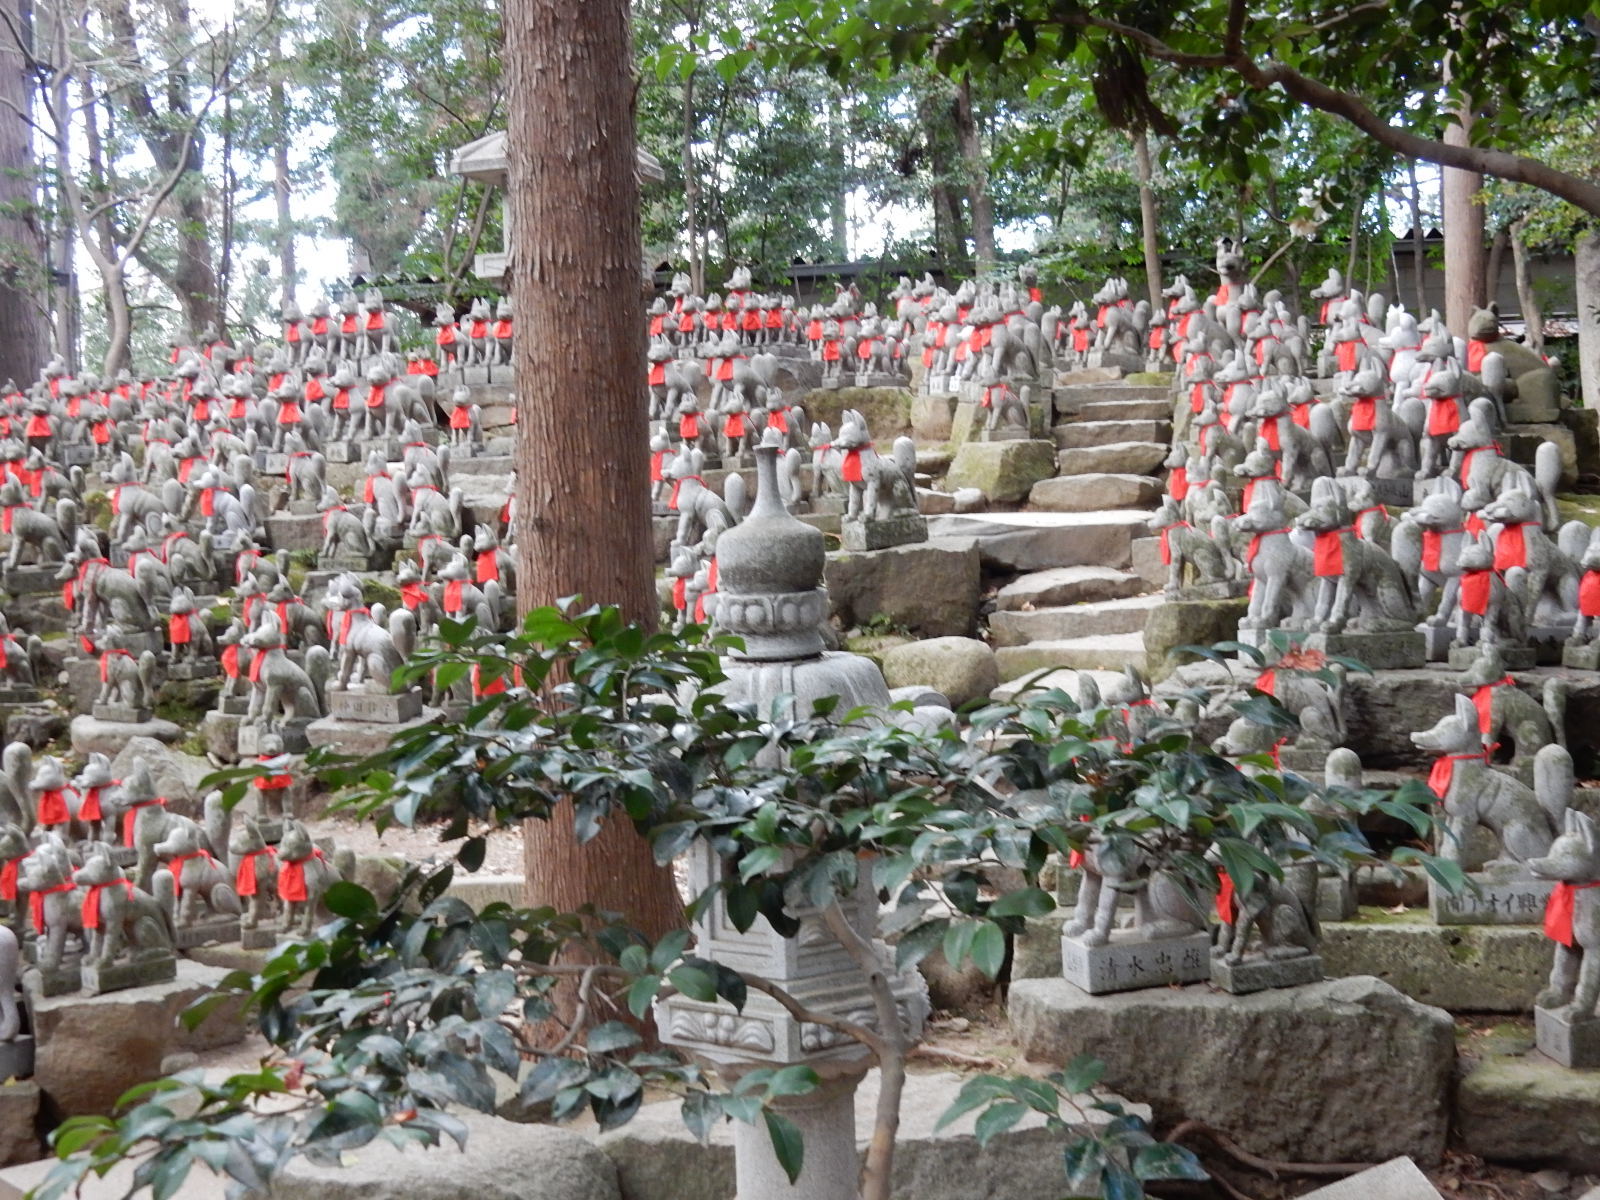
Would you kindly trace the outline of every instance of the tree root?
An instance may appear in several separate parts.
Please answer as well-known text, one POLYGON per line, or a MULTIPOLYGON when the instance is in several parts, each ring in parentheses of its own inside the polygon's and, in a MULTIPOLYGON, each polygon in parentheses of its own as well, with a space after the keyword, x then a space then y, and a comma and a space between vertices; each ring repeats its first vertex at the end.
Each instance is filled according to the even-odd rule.
MULTIPOLYGON (((1200 1135, 1212 1142, 1221 1152, 1238 1163, 1276 1179, 1282 1174, 1341 1177, 1368 1170, 1374 1163, 1296 1163, 1263 1158, 1244 1150, 1224 1134, 1202 1121, 1191 1119, 1178 1123, 1163 1140, 1174 1144, 1189 1135, 1200 1135)), ((1231 1185, 1223 1184, 1232 1192, 1231 1185)))

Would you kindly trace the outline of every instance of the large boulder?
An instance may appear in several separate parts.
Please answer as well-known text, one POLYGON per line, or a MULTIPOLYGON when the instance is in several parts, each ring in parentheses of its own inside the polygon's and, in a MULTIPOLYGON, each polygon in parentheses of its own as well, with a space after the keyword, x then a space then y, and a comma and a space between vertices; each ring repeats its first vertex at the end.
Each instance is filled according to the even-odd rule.
POLYGON ((273 1187, 273 1200, 368 1200, 372 1197, 403 1194, 410 1200, 623 1200, 616 1168, 608 1156, 579 1134, 550 1126, 521 1124, 474 1112, 458 1112, 467 1127, 467 1147, 460 1151, 448 1138, 442 1147, 402 1150, 378 1141, 350 1154, 342 1167, 321 1167, 297 1159, 273 1187))
POLYGON ((966 635, 973 630, 980 594, 980 555, 971 538, 919 543, 870 552, 835 552, 827 555, 825 582, 833 615, 845 628, 888 623, 927 637, 966 635))
POLYGON ((159 718, 140 723, 128 723, 104 721, 85 713, 81 713, 71 719, 69 730, 70 742, 74 753, 83 756, 96 752, 114 757, 119 755, 127 745, 136 740, 158 744, 179 742, 185 735, 184 729, 174 722, 159 718))
POLYGON ((1038 440, 1011 440, 994 442, 966 442, 960 446, 946 476, 946 489, 953 491, 967 487, 979 488, 991 501, 1005 503, 1018 502, 1027 497, 1035 484, 1056 474, 1056 450, 1053 442, 1038 440))
POLYGON ((1206 646, 1238 638, 1238 622, 1246 615, 1249 600, 1242 598, 1219 600, 1169 601, 1153 609, 1146 618, 1143 634, 1147 660, 1153 681, 1165 678, 1177 664, 1168 655, 1176 647, 1187 645, 1206 646))
POLYGON ((201 780, 216 770, 206 758, 181 752, 152 737, 136 736, 128 741, 115 755, 112 761, 113 778, 124 779, 139 765, 146 767, 158 795, 166 799, 169 808, 185 815, 198 816, 203 798, 201 780))
POLYGON ((973 699, 987 696, 1000 681, 994 652, 986 642, 971 638, 951 636, 907 643, 884 653, 882 662, 885 679, 891 689, 920 686, 943 694, 955 708, 973 699))
POLYGON ((888 445, 896 438, 913 433, 913 403, 911 393, 905 388, 865 388, 848 387, 836 389, 819 389, 809 392, 802 402, 807 415, 813 421, 826 422, 832 431, 839 431, 844 411, 858 411, 865 418, 873 440, 888 445))
MULTIPOLYGON (((44 1091, 48 1111, 57 1116, 109 1113, 122 1093, 134 1085, 161 1077, 163 1061, 174 1052, 204 1050, 237 1043, 247 1032, 240 1004, 231 1002, 212 1012, 195 1030, 187 1030, 177 1016, 195 1000, 214 991, 227 971, 181 958, 173 981, 94 996, 74 994, 46 998, 27 987, 27 999, 35 1034, 35 1080, 44 1091)), ((24 976, 25 986, 37 976, 24 976)))
POLYGON ((1237 997, 1202 985, 1092 996, 1060 978, 1016 980, 1008 999, 1013 1036, 1026 1059, 1062 1064, 1088 1052, 1106 1063, 1105 1085, 1152 1106, 1161 1124, 1198 1116, 1259 1156, 1302 1162, 1379 1162, 1405 1153, 1427 1164, 1440 1160, 1449 1126, 1448 1096, 1455 1055, 1453 1022, 1448 1012, 1417 1003, 1378 979, 1355 977, 1237 997))

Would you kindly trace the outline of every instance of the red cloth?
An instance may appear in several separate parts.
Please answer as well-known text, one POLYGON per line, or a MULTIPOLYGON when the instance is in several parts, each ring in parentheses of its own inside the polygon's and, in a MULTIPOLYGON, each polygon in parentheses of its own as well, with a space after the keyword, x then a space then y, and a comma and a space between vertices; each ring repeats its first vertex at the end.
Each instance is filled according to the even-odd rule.
POLYGON ((736 412, 729 415, 724 430, 725 436, 732 438, 744 436, 746 432, 745 419, 745 414, 741 412, 736 412))
POLYGON ((1168 484, 1168 491, 1174 500, 1181 502, 1186 498, 1190 487, 1186 468, 1176 468, 1169 473, 1168 484))
POLYGON ((101 683, 109 682, 109 669, 110 659, 114 656, 120 656, 132 659, 130 651, 119 649, 111 649, 104 652, 101 657, 99 672, 101 683))
POLYGON ((789 428, 785 409, 778 409, 769 411, 769 427, 785 434, 789 433, 789 428))
POLYGON ((1495 545, 1494 569, 1498 571, 1503 571, 1512 567, 1527 567, 1526 541, 1524 531, 1525 523, 1504 525, 1495 545))
POLYGON ((462 404, 455 407, 452 411, 449 423, 451 430, 466 430, 470 428, 470 411, 466 405, 462 404))
POLYGON ((1314 574, 1318 577, 1328 577, 1342 575, 1344 570, 1344 563, 1342 543, 1343 530, 1319 531, 1315 536, 1314 553, 1314 574))
POLYGON ((1371 432, 1375 429, 1377 397, 1371 396, 1362 396, 1355 399, 1351 412, 1349 427, 1351 432, 1371 432))
POLYGON ((191 621, 191 615, 186 613, 172 614, 169 618, 169 641, 173 646, 186 645, 190 643, 192 638, 191 621))
POLYGON ((401 587, 401 599, 407 609, 414 611, 426 600, 427 594, 423 586, 419 583, 407 583, 401 587))
POLYGON ((37 823, 45 827, 66 823, 72 818, 66 796, 66 789, 50 789, 40 792, 37 803, 37 823))
POLYGON ((1336 343, 1335 350, 1337 369, 1343 372, 1352 372, 1356 369, 1358 354, 1362 342, 1358 339, 1336 343))
POLYGON ((31 919, 35 932, 41 934, 45 933, 44 896, 73 890, 77 885, 70 880, 53 887, 34 891, 29 894, 29 904, 31 919))
POLYGON ((1215 898, 1215 911, 1220 921, 1226 925, 1233 926, 1237 912, 1234 883, 1227 872, 1218 870, 1218 891, 1215 898))
POLYGON ((455 580, 446 582, 444 590, 444 611, 451 615, 461 613, 463 606, 463 597, 464 581, 455 580))
POLYGON ((685 441, 696 440, 699 436, 699 415, 698 410, 681 415, 679 425, 679 437, 685 441))
POLYGON ((1162 527, 1159 532, 1161 562, 1165 565, 1172 565, 1172 555, 1170 545, 1170 530, 1175 527, 1190 527, 1188 522, 1179 521, 1172 526, 1162 527))
POLYGON ((87 890, 82 906, 82 923, 85 930, 99 929, 101 922, 101 895, 106 889, 121 886, 127 889, 127 896, 131 899, 134 888, 132 882, 126 879, 118 879, 107 883, 90 885, 87 890))
POLYGON ((1437 758, 1431 767, 1427 786, 1442 800, 1447 796, 1452 783, 1456 761, 1483 760, 1484 751, 1447 755, 1437 758))
POLYGON ((503 676, 497 677, 486 684, 481 680, 481 667, 474 663, 471 674, 471 682, 474 696, 480 698, 486 696, 506 693, 507 683, 503 676))
POLYGON ((239 664, 240 646, 236 644, 225 646, 220 657, 221 665, 226 677, 230 679, 236 679, 239 674, 239 664))
POLYGON ((183 889, 181 880, 182 874, 182 862, 193 859, 201 859, 214 864, 215 860, 209 852, 203 849, 190 853, 176 856, 170 860, 169 865, 173 879, 174 887, 174 895, 181 897, 183 889))
POLYGON ((1267 669, 1258 676, 1253 686, 1258 691, 1266 695, 1276 696, 1276 669, 1267 669))
POLYGON ((1468 370, 1474 373, 1481 373, 1483 361, 1490 347, 1490 342, 1478 339, 1469 339, 1467 349, 1467 356, 1466 365, 1468 370))
POLYGON ((1493 690, 1498 687, 1515 685, 1514 679, 1508 675, 1497 681, 1482 685, 1473 693, 1472 702, 1478 714, 1480 733, 1487 734, 1491 731, 1493 723, 1492 711, 1493 701, 1493 690))
POLYGON ((493 336, 498 339, 507 339, 512 337, 513 333, 513 322, 509 319, 500 319, 495 322, 493 328, 493 336))
POLYGON ((282 650, 286 647, 282 644, 276 644, 271 646, 264 647, 253 656, 249 672, 249 680, 252 684, 259 681, 268 653, 273 650, 282 650))
POLYGON ((40 414, 33 414, 29 419, 25 428, 25 436, 30 438, 41 437, 49 437, 51 433, 51 427, 47 416, 40 414))
MULTIPOLYGON (((105 789, 101 786, 92 786, 82 793, 78 817, 81 821, 92 821, 103 820, 104 816, 101 793, 105 789)), ((116 782, 110 786, 119 786, 116 782)))
POLYGON ((307 863, 314 858, 320 860, 325 857, 321 849, 313 849, 310 855, 300 860, 280 860, 280 866, 278 882, 278 892, 280 900, 297 902, 307 900, 309 895, 305 877, 307 863))
POLYGON ((1287 528, 1275 530, 1259 532, 1253 535, 1247 547, 1245 557, 1247 566, 1251 566, 1260 549, 1260 544, 1263 538, 1277 534, 1286 534, 1291 531, 1287 528))
POLYGON ((368 409, 376 408, 383 406, 386 385, 377 384, 370 385, 365 403, 368 409))
POLYGON ((678 576, 673 585, 673 603, 676 611, 684 611, 687 607, 686 591, 687 583, 687 578, 678 576))
POLYGON ((1600 570, 1587 570, 1581 577, 1578 601, 1580 615, 1587 617, 1600 617, 1600 570))
POLYGON ((1461 576, 1459 589, 1460 605, 1463 610, 1469 613, 1481 616, 1486 615, 1490 594, 1492 572, 1486 569, 1464 571, 1461 576))
POLYGON ((1574 921, 1577 891, 1600 886, 1600 882, 1576 884, 1564 881, 1555 884, 1547 899, 1543 928, 1546 937, 1571 949, 1575 949, 1574 921))
POLYGON ((1428 436, 1443 437, 1456 433, 1460 427, 1461 420, 1458 397, 1430 398, 1426 432, 1428 436))
POLYGON ((1278 424, 1281 419, 1281 415, 1276 415, 1264 419, 1261 426, 1261 433, 1267 442, 1269 449, 1275 452, 1281 451, 1282 447, 1278 424))
POLYGON ((497 551, 491 549, 477 556, 475 563, 476 569, 476 582, 483 583, 491 580, 498 581, 500 577, 497 551))
POLYGON ((0 899, 14 903, 18 897, 18 880, 20 864, 25 859, 31 856, 32 850, 16 858, 8 860, 0 868, 0 899))
POLYGON ((235 882, 235 893, 242 898, 252 897, 258 894, 259 885, 257 864, 256 860, 263 855, 275 857, 276 851, 271 847, 264 847, 258 850, 249 851, 243 855, 236 871, 235 882))
POLYGON ((863 451, 870 448, 870 442, 867 446, 852 448, 846 452, 841 469, 841 478, 847 482, 863 482, 863 473, 861 458, 863 451))
POLYGON ((329 327, 329 318, 326 316, 318 316, 313 318, 311 325, 311 332, 313 336, 321 337, 327 334, 329 327))
POLYGON ((665 382, 665 374, 666 364, 663 362, 658 362, 651 365, 648 378, 648 384, 651 386, 664 386, 665 382))
POLYGON ((381 309, 375 311, 369 312, 366 318, 365 327, 367 331, 379 331, 385 328, 385 314, 381 309))

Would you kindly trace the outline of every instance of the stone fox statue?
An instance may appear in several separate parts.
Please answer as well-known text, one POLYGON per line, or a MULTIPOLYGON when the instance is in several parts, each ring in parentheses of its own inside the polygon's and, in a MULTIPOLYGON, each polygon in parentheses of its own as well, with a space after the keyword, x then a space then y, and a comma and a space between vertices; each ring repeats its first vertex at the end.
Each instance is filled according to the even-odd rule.
POLYGON ((1596 1016, 1600 997, 1600 886, 1600 836, 1592 819, 1576 810, 1566 812, 1562 830, 1545 855, 1529 861, 1528 866, 1537 876, 1557 882, 1546 907, 1545 932, 1556 943, 1555 956, 1547 987, 1538 995, 1537 1005, 1548 1010, 1571 1006, 1569 1017, 1574 1022, 1596 1016))
POLYGON ((1109 941, 1120 895, 1132 894, 1135 905, 1135 936, 1141 939, 1180 937, 1206 928, 1206 920, 1177 879, 1153 867, 1144 851, 1130 838, 1092 841, 1083 858, 1084 874, 1074 915, 1063 931, 1067 936, 1082 938, 1087 945, 1104 945, 1109 941))

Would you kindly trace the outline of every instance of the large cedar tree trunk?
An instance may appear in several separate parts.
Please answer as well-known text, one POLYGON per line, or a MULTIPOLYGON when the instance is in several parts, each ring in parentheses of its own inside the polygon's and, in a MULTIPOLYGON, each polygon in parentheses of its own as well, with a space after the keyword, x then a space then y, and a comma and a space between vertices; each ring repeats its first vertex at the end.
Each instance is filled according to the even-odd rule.
MULTIPOLYGON (((648 430, 642 383, 646 375, 642 261, 630 64, 632 51, 627 0, 525 0, 505 7, 508 118, 510 262, 519 335, 514 344, 518 413, 517 470, 519 602, 530 607, 571 595, 620 606, 634 621, 653 622, 657 611, 648 491, 648 430)), ((682 925, 681 905, 669 870, 655 866, 649 847, 619 814, 585 847, 575 842, 570 811, 549 822, 530 821, 525 828, 527 901, 568 911, 587 903, 616 912, 654 938, 682 925)))
MULTIPOLYGON (((1446 311, 1446 322, 1452 333, 1465 338, 1471 311, 1485 302, 1486 283, 1485 230, 1485 209, 1475 199, 1483 187, 1483 175, 1451 168, 1442 170, 1446 311)), ((1447 126, 1443 137, 1448 144, 1469 145, 1472 115, 1468 106, 1464 105, 1457 121, 1447 126)))
POLYGON ((951 110, 967 183, 971 215, 971 227, 976 268, 980 274, 994 271, 996 263, 993 198, 989 190, 988 160, 982 142, 973 106, 970 78, 963 78, 956 90, 951 110))
MULTIPOLYGON (((45 316, 32 287, 38 280, 29 277, 44 260, 44 245, 37 217, 30 127, 14 113, 27 110, 31 102, 29 83, 25 77, 22 56, 13 36, 0 30, 0 192, 0 268, 13 261, 17 269, 0 269, 0 383, 9 377, 24 387, 34 380, 43 366, 48 338, 45 316)), ((0 0, 5 12, 5 30, 23 30, 21 6, 18 0, 0 0)))
POLYGON ((1147 279, 1147 290, 1153 317, 1164 311, 1162 267, 1160 253, 1156 200, 1153 188, 1153 172, 1147 132, 1141 128, 1133 134, 1133 142, 1140 201, 1143 248, 1147 279))

